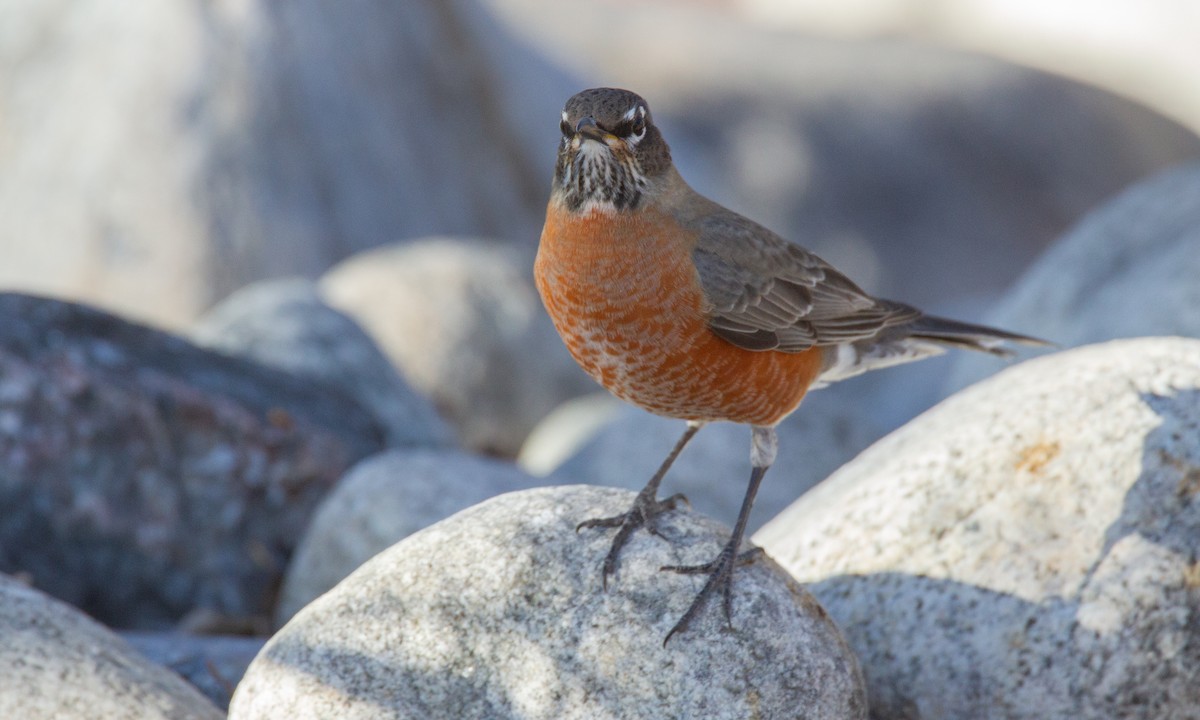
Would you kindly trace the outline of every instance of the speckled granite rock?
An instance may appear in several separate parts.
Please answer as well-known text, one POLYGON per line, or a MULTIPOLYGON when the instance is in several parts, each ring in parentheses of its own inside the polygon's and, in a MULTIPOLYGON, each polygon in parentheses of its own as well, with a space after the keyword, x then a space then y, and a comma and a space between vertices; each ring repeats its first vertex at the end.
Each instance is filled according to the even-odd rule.
POLYGON ((345 396, 280 371, 198 348, 183 340, 83 306, 13 294, 0 294, 0 508, 0 571, 28 573, 35 586, 68 601, 113 627, 164 627, 196 607, 233 615, 268 617, 284 565, 318 501, 351 464, 383 447, 384 431, 369 414, 345 396))
POLYGON ((279 626, 292 617, 301 607, 328 590, 370 558, 405 537, 456 512, 500 494, 528 488, 544 483, 506 462, 471 456, 454 450, 395 450, 371 456, 354 466, 320 505, 301 541, 286 574, 276 615, 279 626))
POLYGON ((0 717, 23 720, 221 720, 223 713, 177 675, 139 655, 121 639, 80 612, 0 574, 0 717))
POLYGON ((599 566, 611 540, 608 532, 575 532, 579 520, 625 510, 634 494, 613 489, 573 486, 514 492, 478 505, 411 536, 372 559, 334 589, 306 607, 272 639, 249 668, 231 703, 230 720, 262 718, 439 718, 606 719, 655 717, 865 719, 866 711, 858 669, 839 632, 812 597, 767 559, 740 569, 735 584, 733 630, 728 630, 718 607, 709 608, 693 627, 664 646, 663 637, 697 592, 701 579, 659 571, 661 564, 710 559, 727 535, 713 522, 689 513, 671 513, 660 526, 670 541, 640 532, 625 549, 619 573, 603 591, 599 566))
POLYGON ((1024 363, 957 394, 868 449, 765 526, 754 539, 812 590, 842 627, 863 663, 873 713, 882 718, 941 719, 1180 719, 1200 717, 1200 385, 1200 339, 1156 338, 1118 341, 1071 350, 1024 363))

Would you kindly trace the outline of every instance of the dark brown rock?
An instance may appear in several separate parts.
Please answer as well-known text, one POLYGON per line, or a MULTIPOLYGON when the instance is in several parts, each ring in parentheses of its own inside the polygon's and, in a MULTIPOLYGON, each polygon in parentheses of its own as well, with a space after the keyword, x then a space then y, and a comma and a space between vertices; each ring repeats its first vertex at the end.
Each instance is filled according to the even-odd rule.
POLYGON ((0 295, 0 546, 0 571, 24 574, 38 587, 81 608, 103 622, 120 627, 163 627, 198 607, 235 617, 269 615, 280 574, 315 505, 349 465, 383 446, 383 431, 365 410, 348 398, 309 380, 195 347, 184 340, 80 305, 8 293, 0 295))

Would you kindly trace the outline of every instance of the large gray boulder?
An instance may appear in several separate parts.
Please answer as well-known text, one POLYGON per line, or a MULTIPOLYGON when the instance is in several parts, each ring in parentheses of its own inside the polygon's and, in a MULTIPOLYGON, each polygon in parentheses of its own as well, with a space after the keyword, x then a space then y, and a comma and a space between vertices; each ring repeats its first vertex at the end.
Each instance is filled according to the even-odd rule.
POLYGON ((362 323, 409 381, 432 401, 457 430, 464 445, 473 450, 513 457, 536 422, 567 398, 595 389, 595 385, 574 363, 551 325, 534 288, 530 264, 516 251, 487 241, 461 238, 431 238, 422 241, 385 247, 355 255, 330 270, 320 281, 321 291, 329 303, 362 323))
MULTIPOLYGON (((780 512, 794 500, 884 434, 868 408, 846 397, 839 387, 810 393, 797 411, 778 426, 779 452, 759 491, 748 527, 752 531, 780 512)), ((655 472, 686 428, 683 421, 660 417, 626 405, 550 475, 559 482, 582 482, 640 490, 655 472)), ((729 423, 714 423, 704 427, 675 461, 662 486, 662 496, 683 492, 695 510, 732 524, 740 508, 750 474, 750 428, 729 423)), ((546 422, 565 422, 571 419, 551 416, 546 422)))
POLYGON ((1200 718, 1200 591, 1196 560, 1200 555, 1200 339, 1163 338, 1117 341, 1064 352, 1024 363, 959 393, 871 447, 760 530, 753 539, 811 589, 838 622, 863 663, 873 712, 879 718, 1129 719, 1200 718))
POLYGON ((276 616, 280 626, 310 601, 323 594, 367 560, 411 534, 468 507, 504 493, 530 488, 544 483, 506 462, 471 456, 457 451, 419 450, 395 450, 371 456, 354 466, 321 504, 301 540, 287 571, 276 616))
POLYGON ((445 446, 453 443, 453 433, 426 399, 414 391, 357 322, 326 304, 321 298, 314 283, 300 278, 256 282, 232 294, 201 317, 191 330, 190 337, 205 347, 256 361, 343 391, 371 412, 384 428, 389 446, 445 446))
POLYGON ((268 621, 285 564, 318 502, 341 475, 359 459, 383 449, 385 433, 374 417, 344 394, 281 371, 198 347, 180 338, 84 306, 0 292, 0 538, 0 571, 27 574, 35 585, 114 627, 163 628, 198 609, 268 621))
MULTIPOLYGON (((1154 335, 1176 335, 1200 338, 1200 210, 1200 164, 1191 163, 1160 174, 1125 191, 1091 213, 1038 259, 987 317, 990 323, 1045 337, 1067 348, 1112 339, 1154 335)), ((972 356, 957 357, 946 383, 947 394, 995 372, 995 366, 972 356)))
POLYGON ((127 643, 80 612, 6 576, 0 574, 0 716, 14 720, 221 720, 225 714, 177 675, 137 654, 127 643))
POLYGON ((6 0, 0 12, 0 237, 0 286, 84 299, 158 323, 180 328, 215 300, 254 280, 281 275, 315 276, 348 253, 436 231, 534 239, 539 226, 548 168, 530 149, 549 132, 551 147, 559 105, 574 85, 500 27, 476 0, 372 0, 350 3, 244 1, 155 3, 124 7, 101 1, 59 4, 33 0, 6 0))
POLYGON ((812 597, 767 559, 738 569, 731 631, 714 602, 689 629, 665 646, 662 639, 694 597, 701 579, 659 571, 660 565, 708 560, 726 538, 716 523, 688 513, 671 513, 661 526, 668 540, 639 532, 625 549, 618 575, 602 590, 599 566, 611 539, 609 532, 575 532, 580 519, 623 511, 634 496, 627 491, 578 486, 529 490, 492 499, 415 534, 375 557, 328 593, 306 607, 269 641, 238 687, 230 707, 230 720, 261 718, 471 718, 545 720, 640 718, 866 718, 860 674, 839 632, 812 597))

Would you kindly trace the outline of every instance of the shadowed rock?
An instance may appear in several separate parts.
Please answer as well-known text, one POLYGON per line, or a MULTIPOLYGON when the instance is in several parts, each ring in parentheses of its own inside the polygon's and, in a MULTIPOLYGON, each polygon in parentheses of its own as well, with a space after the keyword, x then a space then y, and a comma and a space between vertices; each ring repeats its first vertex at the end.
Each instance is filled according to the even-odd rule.
POLYGON ((192 329, 191 337, 202 345, 226 353, 247 358, 341 390, 371 412, 386 431, 388 446, 443 446, 452 444, 452 431, 436 413, 429 401, 414 391, 365 332, 355 321, 324 303, 312 281, 294 278, 258 282, 237 291, 206 313, 192 329))
POLYGON ((268 616, 285 562, 317 502, 351 463, 383 447, 383 428, 351 399, 311 381, 193 346, 182 339, 79 305, 13 294, 0 294, 0 508, 0 570, 26 573, 36 586, 81 608, 98 619, 117 627, 162 627, 197 607, 237 616, 268 616))
POLYGON ((122 638, 132 647, 148 659, 175 672, 200 691, 222 710, 226 709, 233 691, 249 664, 265 643, 265 638, 209 635, 194 635, 172 631, 164 632, 146 632, 136 631, 122 633, 122 638))

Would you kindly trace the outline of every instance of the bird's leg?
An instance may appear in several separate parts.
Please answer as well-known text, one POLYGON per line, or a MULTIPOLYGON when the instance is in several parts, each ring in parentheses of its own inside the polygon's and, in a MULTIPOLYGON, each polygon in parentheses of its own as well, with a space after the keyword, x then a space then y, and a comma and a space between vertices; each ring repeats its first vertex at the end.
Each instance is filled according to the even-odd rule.
POLYGON ((739 554, 739 550, 754 500, 763 477, 773 461, 777 451, 777 436, 773 427, 754 426, 752 433, 752 447, 751 452, 752 472, 744 498, 730 539, 715 559, 703 565, 687 566, 665 566, 660 569, 686 574, 707 574, 708 579, 683 616, 667 634, 663 642, 664 646, 676 634, 685 630, 698 614, 712 594, 720 590, 723 600, 723 607, 727 622, 732 626, 732 586, 733 570, 735 566, 753 561, 763 552, 758 548, 739 554))
POLYGON ((602 584, 606 590, 608 577, 615 572, 619 553, 637 528, 644 527, 653 534, 659 534, 653 521, 657 516, 674 508, 681 502, 687 502, 683 494, 675 494, 661 501, 657 499, 658 488, 666 473, 682 450, 702 426, 700 422, 689 421, 686 430, 660 467, 637 496, 630 510, 617 516, 587 520, 579 524, 575 530, 596 527, 615 527, 619 528, 603 564, 602 584))

